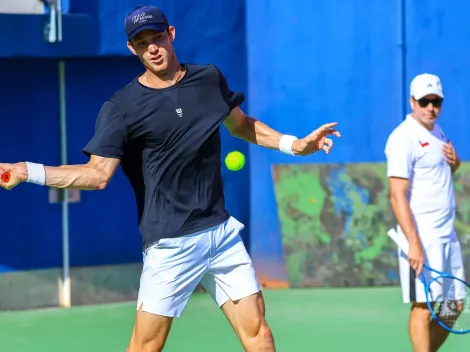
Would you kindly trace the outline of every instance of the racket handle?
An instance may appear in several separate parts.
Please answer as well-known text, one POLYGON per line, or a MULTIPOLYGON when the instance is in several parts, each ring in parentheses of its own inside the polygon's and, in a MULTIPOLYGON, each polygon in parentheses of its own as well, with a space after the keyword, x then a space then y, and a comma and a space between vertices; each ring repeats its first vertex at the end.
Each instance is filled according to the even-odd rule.
POLYGON ((409 245, 406 238, 403 234, 399 234, 396 230, 392 228, 386 233, 407 256, 408 254, 409 245))
POLYGON ((4 172, 1 172, 1 179, 4 183, 8 183, 10 180, 10 172, 6 171, 2 171, 4 172))

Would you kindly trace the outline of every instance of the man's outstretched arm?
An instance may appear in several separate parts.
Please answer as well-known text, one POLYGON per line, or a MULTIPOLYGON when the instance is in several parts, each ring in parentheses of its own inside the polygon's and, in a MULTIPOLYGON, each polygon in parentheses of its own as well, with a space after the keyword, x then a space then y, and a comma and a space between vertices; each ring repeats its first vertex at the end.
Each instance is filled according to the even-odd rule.
POLYGON ((14 164, 0 164, 0 172, 5 171, 10 172, 10 179, 8 183, 0 182, 1 187, 9 190, 22 182, 28 182, 58 188, 71 188, 85 190, 101 190, 105 189, 118 167, 121 160, 114 158, 107 158, 94 155, 91 155, 89 163, 81 165, 66 165, 55 167, 39 164, 22 162, 14 164))
POLYGON ((280 150, 286 153, 294 155, 308 155, 323 149, 328 154, 333 145, 333 141, 326 136, 333 135, 340 138, 340 133, 333 128, 338 123, 330 123, 322 126, 305 137, 300 139, 294 136, 284 135, 276 131, 260 121, 254 118, 245 115, 243 111, 238 106, 231 111, 224 123, 231 135, 261 146, 271 149, 280 150))

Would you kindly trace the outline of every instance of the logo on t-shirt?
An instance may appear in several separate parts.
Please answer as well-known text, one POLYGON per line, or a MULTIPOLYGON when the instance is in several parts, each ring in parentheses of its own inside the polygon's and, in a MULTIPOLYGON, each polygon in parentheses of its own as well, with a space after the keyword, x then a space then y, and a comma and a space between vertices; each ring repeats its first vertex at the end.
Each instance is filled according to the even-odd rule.
POLYGON ((427 142, 421 142, 419 139, 419 142, 421 146, 421 147, 425 148, 423 147, 429 146, 429 143, 427 142))

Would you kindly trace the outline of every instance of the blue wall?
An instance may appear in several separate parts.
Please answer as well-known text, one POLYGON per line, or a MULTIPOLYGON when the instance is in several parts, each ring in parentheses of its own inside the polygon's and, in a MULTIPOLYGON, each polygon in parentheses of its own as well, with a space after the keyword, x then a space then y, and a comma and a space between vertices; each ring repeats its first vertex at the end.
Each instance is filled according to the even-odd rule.
MULTIPOLYGON (((57 104, 57 71, 54 62, 46 60, 37 60, 33 63, 29 60, 0 60, 0 76, 2 80, 0 91, 2 111, 1 116, 0 140, 3 144, 1 160, 7 162, 15 162, 19 160, 33 160, 47 164, 57 165, 60 160, 59 127, 57 104)), ((47 267, 56 266, 60 263, 61 249, 61 208, 48 205, 48 189, 26 184, 12 192, 0 191, 0 198, 3 208, 0 214, 1 224, 0 241, 0 271, 31 268, 36 266, 47 267)))
POLYGON ((271 165, 277 163, 321 163, 383 161, 383 142, 389 132, 401 119, 401 51, 399 46, 400 22, 398 2, 356 1, 323 2, 319 1, 283 2, 282 6, 277 2, 265 1, 247 2, 247 43, 258 43, 248 47, 248 68, 250 103, 250 113, 261 118, 280 131, 302 137, 327 122, 337 121, 343 136, 340 140, 336 140, 333 152, 327 156, 322 153, 302 158, 289 156, 250 145, 251 181, 256 187, 251 187, 251 205, 252 253, 258 267, 264 273, 276 279, 285 279, 285 273, 278 268, 283 258, 271 171, 271 165))
POLYGON ((457 151, 464 160, 470 160, 470 148, 468 148, 468 132, 470 128, 470 106, 469 102, 470 92, 470 46, 466 44, 470 35, 470 9, 467 1, 461 0, 447 3, 435 0, 426 0, 421 3, 407 2, 406 12, 407 44, 407 80, 409 81, 417 74, 421 72, 433 72, 438 74, 442 81, 445 97, 445 101, 439 122, 448 136, 452 141, 457 151))

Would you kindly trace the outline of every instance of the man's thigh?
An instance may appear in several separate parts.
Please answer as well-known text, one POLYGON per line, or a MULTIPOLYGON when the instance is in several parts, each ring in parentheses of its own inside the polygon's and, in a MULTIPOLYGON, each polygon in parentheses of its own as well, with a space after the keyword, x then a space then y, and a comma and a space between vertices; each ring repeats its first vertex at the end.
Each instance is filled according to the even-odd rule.
MULTIPOLYGON (((412 269, 408 262, 407 258, 402 251, 398 250, 399 261, 400 281, 402 290, 403 302, 408 303, 412 302, 423 303, 427 302, 425 287, 421 279, 416 276, 416 272, 412 269)), ((447 261, 446 244, 438 241, 437 241, 423 245, 424 255, 425 253, 425 263, 432 268, 439 271, 446 271, 447 261)), ((432 302, 442 300, 442 296, 444 292, 442 279, 441 281, 434 281, 431 285, 431 290, 429 294, 429 300, 432 302)), ((437 277, 439 274, 423 268, 423 274, 427 283, 429 284, 433 278, 437 277)))
MULTIPOLYGON (((451 240, 438 241, 424 246, 426 257, 426 262, 431 268, 441 272, 449 274, 465 281, 464 266, 459 242, 456 238, 451 240)), ((428 298, 430 302, 439 302, 465 299, 466 289, 465 285, 457 280, 440 277, 436 279, 440 274, 431 272, 425 269, 424 272, 426 281, 429 287, 429 291, 428 298)))
POLYGON ((242 340, 247 337, 251 337, 256 335, 262 327, 267 327, 265 316, 265 304, 263 295, 261 291, 245 297, 237 301, 227 300, 221 307, 222 311, 229 321, 237 334, 242 340))
POLYGON ((231 218, 214 233, 215 252, 211 257, 208 270, 201 282, 202 284, 219 306, 221 306, 229 300, 233 301, 237 301, 243 298, 260 292, 261 288, 251 259, 238 232, 244 227, 236 219, 231 218))
POLYGON ((456 239, 449 242, 448 257, 447 256, 448 262, 448 268, 447 272, 456 277, 460 279, 465 280, 465 271, 463 258, 460 243, 458 239, 456 239))
POLYGON ((206 272, 210 247, 210 232, 205 232, 181 237, 163 239, 148 249, 144 255, 144 263, 140 283, 137 308, 145 312, 168 317, 180 317, 192 293, 206 272))
MULTIPOLYGON (((466 280, 465 273, 464 263, 460 244, 457 238, 448 243, 447 258, 447 268, 446 272, 459 279, 464 281, 466 280)), ((468 289, 465 284, 457 280, 448 280, 444 288, 446 293, 447 300, 463 300, 468 299, 467 294, 468 289)))

